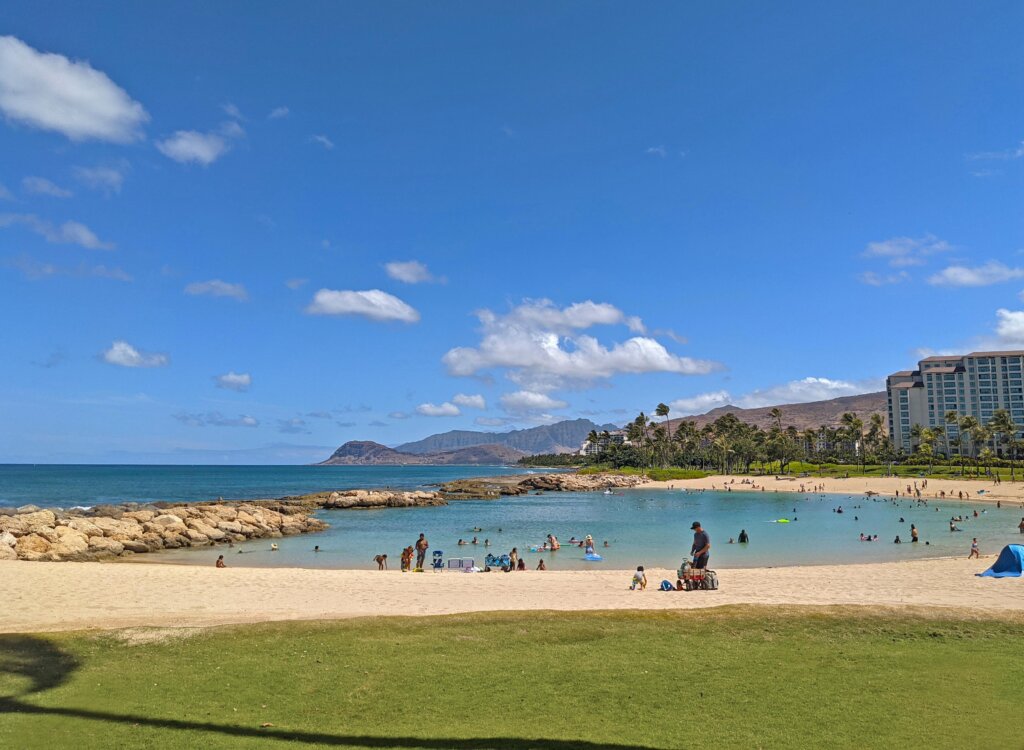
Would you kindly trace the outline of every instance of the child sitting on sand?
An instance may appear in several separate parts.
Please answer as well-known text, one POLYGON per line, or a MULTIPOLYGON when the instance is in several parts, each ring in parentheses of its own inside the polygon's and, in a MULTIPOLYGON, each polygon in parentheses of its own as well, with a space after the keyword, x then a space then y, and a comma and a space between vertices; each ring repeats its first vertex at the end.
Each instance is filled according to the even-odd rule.
POLYGON ((647 580, 643 566, 638 566, 636 571, 633 576, 630 590, 635 590, 639 586, 640 590, 645 590, 647 584, 647 580))

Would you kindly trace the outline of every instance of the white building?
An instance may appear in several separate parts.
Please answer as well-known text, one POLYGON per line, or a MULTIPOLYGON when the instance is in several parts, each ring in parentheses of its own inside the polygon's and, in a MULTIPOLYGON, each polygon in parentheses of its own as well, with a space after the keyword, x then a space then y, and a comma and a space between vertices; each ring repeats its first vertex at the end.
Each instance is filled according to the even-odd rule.
POLYGON ((583 442, 578 454, 582 456, 596 455, 606 450, 613 445, 627 445, 631 443, 626 438, 625 431, 615 431, 607 434, 603 433, 598 433, 598 439, 595 443, 588 440, 583 442))
POLYGON ((896 372, 887 378, 888 411, 890 435, 895 448, 912 452, 911 431, 914 425, 944 430, 948 436, 950 453, 959 453, 959 433, 956 424, 946 424, 946 414, 954 410, 960 417, 971 415, 982 424, 988 424, 995 410, 1006 409, 1016 424, 1024 426, 1024 384, 1022 380, 1023 351, 978 352, 957 356, 935 356, 920 360, 918 370, 896 372))

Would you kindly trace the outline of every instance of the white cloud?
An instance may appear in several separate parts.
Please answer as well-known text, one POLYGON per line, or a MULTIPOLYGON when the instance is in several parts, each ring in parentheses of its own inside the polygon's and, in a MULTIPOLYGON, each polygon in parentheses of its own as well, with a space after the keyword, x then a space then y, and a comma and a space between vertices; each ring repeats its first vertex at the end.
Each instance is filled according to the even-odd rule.
POLYGON ((209 426, 226 427, 259 427, 259 421, 254 417, 247 415, 240 415, 236 418, 227 417, 216 411, 204 413, 191 413, 183 412, 172 415, 175 419, 187 425, 197 427, 209 426))
POLYGON ((310 137, 310 141, 318 144, 322 146, 327 150, 334 150, 335 145, 326 135, 318 134, 310 137))
POLYGON ((879 286, 896 284, 901 283, 910 279, 909 274, 905 271, 900 271, 896 273, 886 274, 880 274, 873 271, 868 271, 861 274, 858 278, 862 283, 873 286, 879 286))
POLYGON ((525 390, 521 390, 516 392, 505 394, 500 397, 500 402, 503 409, 510 413, 517 414, 530 414, 564 408, 569 405, 565 402, 553 398, 547 394, 525 390))
POLYGON ((378 321, 387 321, 394 320, 409 323, 419 322, 420 316, 416 310, 395 296, 377 289, 362 291, 320 289, 315 294, 313 300, 306 308, 307 314, 324 315, 360 315, 378 321))
POLYGON ((656 146, 654 147, 650 147, 646 149, 646 154, 657 156, 661 158, 667 158, 667 149, 663 146, 656 146))
POLYGON ((460 408, 449 402, 445 402, 439 405, 429 403, 425 403, 421 404, 416 407, 416 412, 422 416, 435 417, 451 417, 461 415, 460 408))
POLYGON ((289 419, 281 419, 277 420, 277 426, 278 432, 289 434, 309 434, 310 432, 306 427, 306 422, 302 419, 297 417, 289 419))
POLYGON ((970 267, 959 265, 949 266, 928 279, 929 284, 942 286, 965 287, 975 287, 986 286, 1022 278, 1024 278, 1024 268, 1013 268, 996 261, 990 261, 980 266, 970 267))
POLYGON ((119 167, 106 166, 84 167, 76 167, 73 171, 75 178, 80 182, 92 189, 101 191, 108 195, 112 193, 119 193, 125 178, 125 174, 128 170, 128 163, 123 161, 119 167))
POLYGON ((414 284, 432 282, 443 282, 444 278, 439 278, 432 276, 426 265, 414 260, 405 262, 393 261, 385 264, 385 268, 387 275, 393 279, 410 284, 414 284))
POLYGON ((203 133, 192 130, 178 130, 173 135, 156 142, 157 149, 166 156, 181 163, 188 163, 192 162, 207 166, 215 161, 230 149, 230 145, 224 137, 216 133, 203 133))
POLYGON ((479 394, 465 394, 459 393, 451 399, 456 404, 463 407, 479 409, 481 410, 486 409, 486 402, 484 397, 479 394))
POLYGON ((94 139, 126 144, 142 137, 142 125, 150 119, 144 108, 103 73, 93 68, 86 61, 72 61, 63 55, 39 52, 13 36, 1 36, 0 41, 0 110, 7 119, 36 128, 58 132, 75 141, 94 139))
POLYGON ((246 136, 246 132, 242 126, 238 122, 232 121, 224 121, 219 128, 219 132, 226 137, 238 139, 246 136))
POLYGON ((14 200, 14 196, 8 188, 2 183, 0 183, 0 200, 14 200))
POLYGON ((405 412, 401 411, 393 411, 386 415, 390 418, 400 420, 408 419, 411 415, 405 412))
POLYGON ((22 179, 22 189, 27 193, 52 197, 63 198, 67 198, 73 195, 71 191, 61 187, 46 178, 35 176, 29 176, 22 179))
POLYGON ((290 115, 290 111, 288 107, 284 106, 280 106, 273 109, 268 115, 268 119, 279 119, 286 118, 290 115))
POLYGON ((1024 157, 1024 140, 1014 148, 1002 151, 979 152, 979 153, 970 154, 968 158, 976 160, 986 160, 990 159, 999 160, 1011 160, 1024 157))
POLYGON ((883 381, 871 380, 852 382, 819 377, 807 377, 783 384, 753 391, 737 399, 735 404, 743 408, 752 408, 782 404, 811 402, 867 393, 884 389, 883 381))
POLYGON ((293 278, 288 280, 284 283, 289 289, 296 290, 308 283, 308 279, 304 278, 293 278))
POLYGON ((673 355, 655 338, 637 336, 607 347, 593 337, 579 332, 596 325, 625 325, 634 330, 642 329, 642 320, 627 316, 613 305, 588 301, 557 309, 549 300, 528 300, 505 315, 498 315, 489 310, 478 311, 477 316, 481 323, 482 337, 478 347, 457 347, 447 352, 442 359, 450 374, 461 376, 475 375, 492 368, 507 368, 509 379, 531 390, 549 390, 574 384, 579 385, 625 373, 667 372, 681 374, 705 374, 721 368, 717 363, 673 355))
POLYGON ((702 414, 712 409, 729 404, 731 397, 727 389, 711 392, 702 393, 691 397, 683 398, 672 401, 668 404, 671 410, 685 416, 702 414))
POLYGON ((246 301, 248 297, 247 289, 241 284, 225 282, 221 280, 215 279, 202 282, 194 282, 187 285, 184 290, 185 294, 195 296, 202 295, 218 297, 226 297, 234 299, 238 301, 246 301))
POLYGON ((922 238, 897 237, 869 243, 862 255, 868 258, 883 258, 893 267, 903 267, 921 265, 925 263, 928 256, 952 250, 952 246, 930 234, 926 234, 922 238))
POLYGON ((169 357, 162 353, 149 353, 140 351, 124 340, 117 340, 101 355, 104 361, 113 365, 132 368, 147 368, 162 367, 169 364, 169 357))
POLYGON ((221 109, 230 117, 240 120, 244 120, 244 117, 237 106, 232 103, 228 102, 221 105, 221 109))
POLYGON ((732 405, 742 408, 752 408, 819 401, 872 392, 884 389, 884 382, 879 380, 868 380, 852 382, 818 377, 808 377, 763 389, 757 389, 735 398, 726 390, 707 392, 669 402, 672 412, 679 412, 681 416, 699 415, 721 406, 732 405))
POLYGON ((996 331, 1001 344, 1017 346, 1024 345, 1024 311, 1013 311, 1003 308, 996 311, 997 319, 996 331))
POLYGON ((248 391, 252 383, 252 378, 250 373, 237 373, 231 371, 214 377, 217 388, 232 390, 240 392, 248 391))
POLYGON ((126 282, 134 281, 132 276, 119 267, 102 265, 93 265, 83 262, 76 266, 61 266, 51 263, 38 262, 27 256, 22 256, 6 263, 11 266, 21 270, 26 278, 34 280, 57 277, 88 278, 100 278, 126 282))
POLYGON ((56 226, 31 214, 0 214, 0 228, 15 225, 23 225, 43 237, 49 242, 57 244, 76 244, 89 249, 102 249, 107 250, 115 248, 113 243, 103 242, 85 225, 75 221, 68 221, 56 226))

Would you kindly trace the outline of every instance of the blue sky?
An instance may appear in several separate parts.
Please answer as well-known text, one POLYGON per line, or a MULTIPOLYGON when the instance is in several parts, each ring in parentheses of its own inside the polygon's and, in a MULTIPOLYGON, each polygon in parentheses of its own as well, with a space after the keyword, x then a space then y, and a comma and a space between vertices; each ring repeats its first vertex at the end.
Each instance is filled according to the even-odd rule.
POLYGON ((1020 3, 786 3, 764 4, 626 3, 302 3, 104 3, 101 9, 43 0, 0 7, 0 422, 0 461, 305 462, 352 438, 394 444, 451 428, 507 429, 580 416, 617 423, 664 400, 680 415, 729 402, 752 406, 872 391, 889 372, 911 366, 922 352, 1024 346, 1024 52, 1020 3))

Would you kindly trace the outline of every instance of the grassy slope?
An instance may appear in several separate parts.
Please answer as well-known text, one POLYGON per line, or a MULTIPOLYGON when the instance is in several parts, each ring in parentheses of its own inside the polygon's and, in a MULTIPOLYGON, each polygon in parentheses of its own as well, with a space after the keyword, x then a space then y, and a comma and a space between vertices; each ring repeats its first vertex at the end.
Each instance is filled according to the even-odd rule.
POLYGON ((129 646, 109 635, 0 636, 0 696, 21 695, 26 705, 57 709, 56 713, 0 713, 0 748, 205 747, 541 748, 545 750, 619 750, 623 748, 729 748, 1020 747, 1024 730, 1024 630, 1018 622, 933 620, 903 616, 732 608, 698 613, 488 614, 450 617, 261 625, 219 629, 158 643, 129 646), (51 682, 29 694, 17 669, 51 682), (83 718, 81 711, 110 714, 103 719, 83 718))

